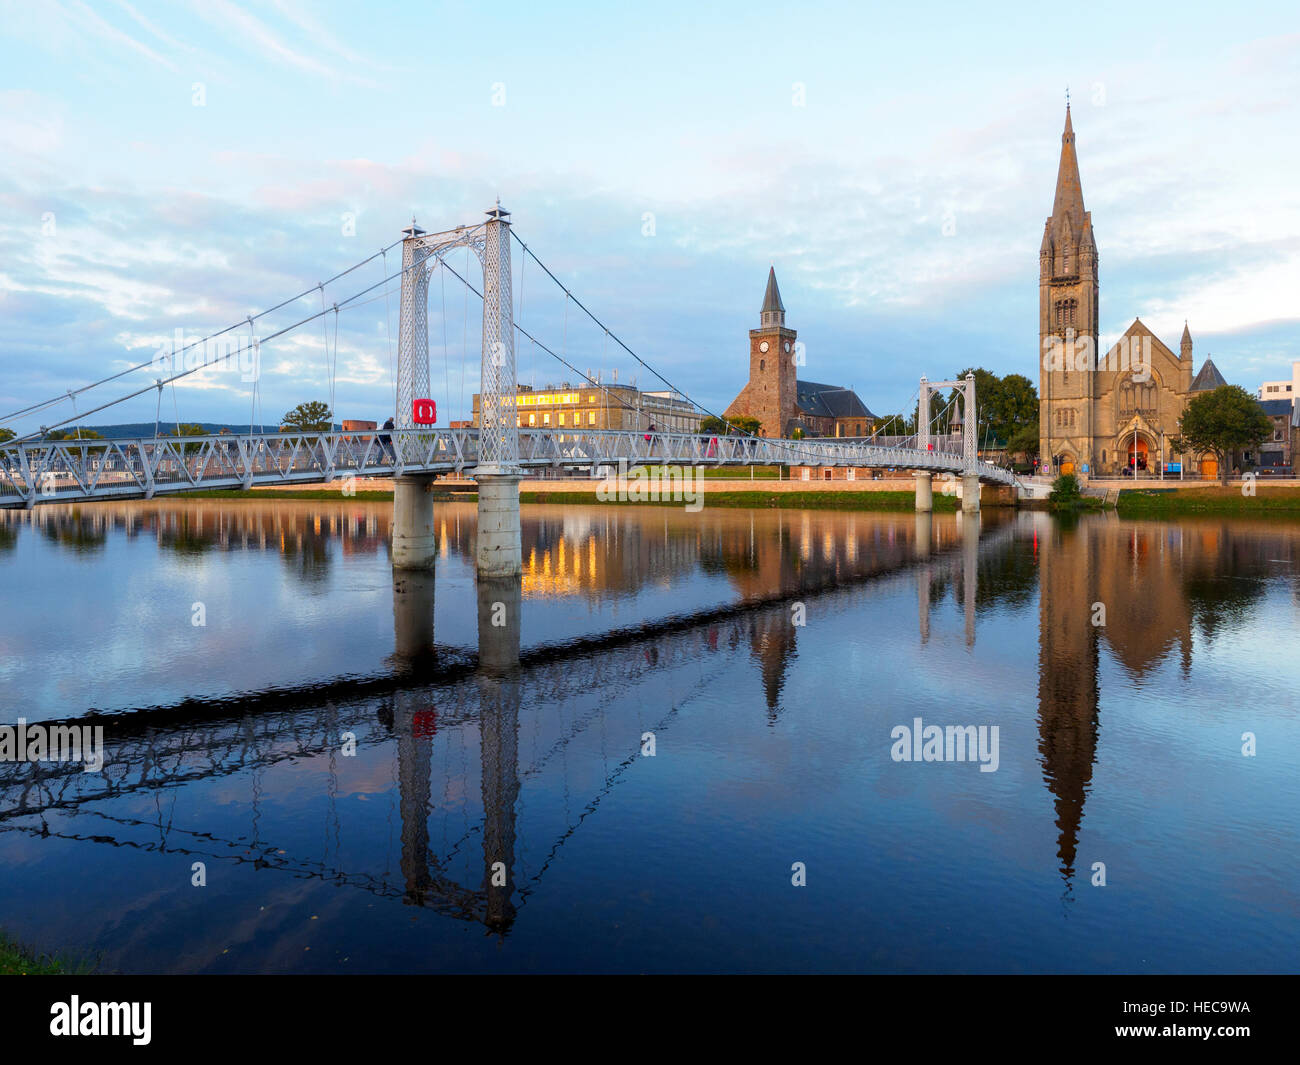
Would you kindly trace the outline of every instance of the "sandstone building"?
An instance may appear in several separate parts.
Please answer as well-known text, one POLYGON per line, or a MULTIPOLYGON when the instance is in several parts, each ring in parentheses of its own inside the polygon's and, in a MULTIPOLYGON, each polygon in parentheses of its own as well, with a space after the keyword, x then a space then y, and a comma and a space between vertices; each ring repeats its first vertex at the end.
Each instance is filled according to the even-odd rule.
POLYGON ((788 439, 800 434, 806 437, 869 437, 876 419, 852 389, 797 379, 798 354, 797 332, 785 325, 785 314, 774 271, 770 268, 758 329, 750 329, 750 370, 748 383, 724 413, 724 417, 755 417, 761 424, 760 435, 788 439))
POLYGON ((1208 357, 1197 373, 1193 369, 1193 344, 1189 329, 1184 327, 1177 355, 1136 318, 1119 342, 1103 353, 1099 352, 1099 260, 1090 213, 1084 205, 1070 111, 1067 106, 1054 203, 1040 246, 1040 311, 1039 336, 1040 454, 1055 472, 1111 476, 1126 468, 1156 472, 1161 464, 1192 459, 1185 471, 1213 477, 1218 470, 1212 457, 1174 455, 1168 440, 1177 435, 1179 419, 1191 395, 1226 383, 1208 357))

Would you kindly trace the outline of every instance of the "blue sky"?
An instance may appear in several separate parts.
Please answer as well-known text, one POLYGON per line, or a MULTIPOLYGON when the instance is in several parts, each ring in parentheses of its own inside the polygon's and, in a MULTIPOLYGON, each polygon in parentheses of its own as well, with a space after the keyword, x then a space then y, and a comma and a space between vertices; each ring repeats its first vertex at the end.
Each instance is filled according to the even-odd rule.
MULTIPOLYGON (((1300 360, 1300 137, 1300 19, 1289 5, 1091 4, 1068 18, 1047 5, 740 5, 488 4, 127 3, 62 0, 36 5, 4 2, 0 71, 0 415, 147 358, 178 329, 198 338, 309 287, 394 241, 413 213, 430 230, 476 221, 499 195, 520 235, 627 344, 705 407, 721 410, 742 386, 768 265, 775 263, 789 320, 806 346, 805 378, 853 386, 877 413, 909 406, 919 374, 947 375, 971 363, 1036 377, 1037 251, 1054 184, 1066 84, 1070 86, 1084 191, 1100 250, 1103 343, 1140 315, 1173 348, 1187 318, 1200 362, 1208 352, 1228 379, 1252 389, 1300 360)), ((382 298, 340 315, 336 382, 339 417, 383 417, 392 405, 388 315, 382 298)), ((437 277, 430 300, 432 390, 442 419, 464 415, 477 384, 478 309, 449 278, 445 313, 437 277)), ((522 323, 575 364, 662 387, 627 356, 619 357, 526 267, 522 323)), ((268 423, 301 400, 327 397, 327 348, 318 324, 267 346, 260 394, 268 423)), ((206 371, 165 398, 184 420, 246 420, 251 397, 237 373, 206 371)), ((572 374, 524 343, 517 349, 521 380, 556 384, 572 374)), ((378 262, 328 290, 330 304, 382 279, 378 262)), ((150 420, 155 399, 144 397, 89 421, 150 420)), ((263 335, 319 307, 319 293, 259 324, 263 335)), ((82 409, 124 390, 122 383, 80 398, 82 409)), ((34 421, 72 416, 69 404, 34 421)))

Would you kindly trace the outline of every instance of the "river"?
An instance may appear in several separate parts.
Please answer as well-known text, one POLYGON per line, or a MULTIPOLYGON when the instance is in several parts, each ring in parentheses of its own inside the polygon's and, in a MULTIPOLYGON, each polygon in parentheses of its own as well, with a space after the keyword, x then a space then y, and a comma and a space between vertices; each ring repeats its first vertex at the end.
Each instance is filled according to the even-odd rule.
POLYGON ((0 927, 13 938, 116 972, 870 971, 875 972, 1292 972, 1300 952, 1300 659, 1293 651, 1300 597, 1300 525, 1231 519, 1146 522, 986 510, 982 517, 642 506, 525 506, 522 583, 475 585, 473 505, 437 504, 439 555, 434 574, 392 576, 388 545, 390 503, 175 500, 0 512, 0 720, 102 727, 104 768, 0 760, 0 927), (922 747, 931 725, 953 746, 922 747))

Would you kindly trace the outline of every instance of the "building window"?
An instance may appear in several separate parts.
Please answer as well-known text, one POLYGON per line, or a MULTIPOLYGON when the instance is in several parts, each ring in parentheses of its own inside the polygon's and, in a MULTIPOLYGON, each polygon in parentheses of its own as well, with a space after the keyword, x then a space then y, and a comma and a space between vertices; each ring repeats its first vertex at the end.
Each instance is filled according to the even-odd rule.
POLYGON ((550 412, 545 412, 543 415, 543 425, 548 426, 551 424, 551 417, 550 412))
POLYGON ((593 411, 588 413, 588 422, 589 426, 595 426, 596 422, 596 413, 593 411))
POLYGON ((529 413, 528 418, 528 426, 536 426, 536 413, 529 413))
POLYGON ((760 359, 760 371, 765 371, 765 359, 760 359))
POLYGON ((558 416, 558 423, 561 427, 565 425, 565 412, 560 412, 558 416))

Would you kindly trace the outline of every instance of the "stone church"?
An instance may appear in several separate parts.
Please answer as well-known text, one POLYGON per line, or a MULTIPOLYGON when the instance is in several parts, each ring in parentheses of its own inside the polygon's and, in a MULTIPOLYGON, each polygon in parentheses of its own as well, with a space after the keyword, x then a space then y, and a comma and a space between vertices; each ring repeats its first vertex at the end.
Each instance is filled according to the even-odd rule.
MULTIPOLYGON (((1209 358, 1193 373, 1193 342, 1185 324, 1177 355, 1137 318, 1108 352, 1098 352, 1099 259, 1090 216, 1084 205, 1070 111, 1067 107, 1052 215, 1047 219, 1040 251, 1040 455, 1055 473, 1087 473, 1096 476, 1114 475, 1127 468, 1156 473, 1162 463, 1185 462, 1187 457, 1172 453, 1168 440, 1178 434, 1178 421, 1191 395, 1226 383, 1209 358)), ((1213 476, 1218 471, 1212 458, 1193 457, 1185 472, 1213 476)))
POLYGON ((769 272, 758 328, 750 330, 750 367, 748 384, 724 412, 724 418, 755 417, 761 424, 760 436, 790 439, 800 434, 806 437, 869 437, 876 419, 852 389, 797 379, 800 350, 796 332, 785 325, 785 313, 773 267, 769 272))

